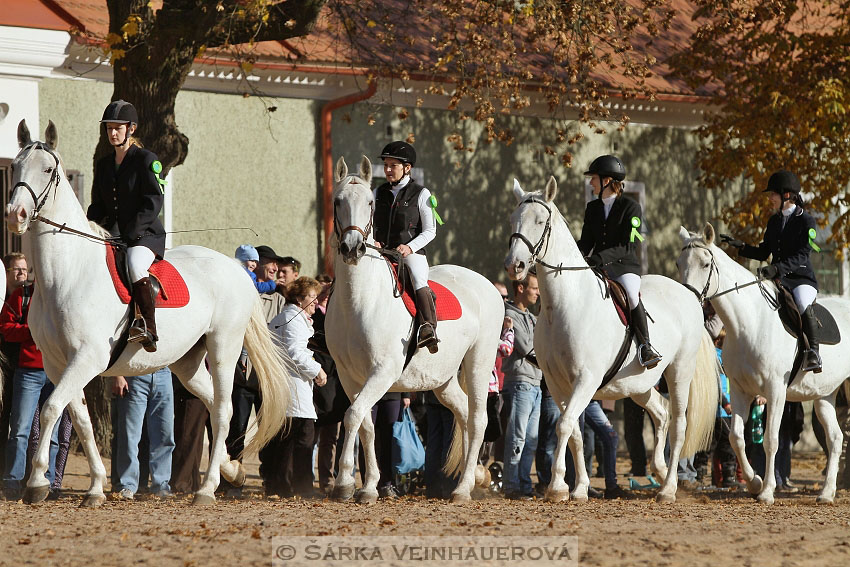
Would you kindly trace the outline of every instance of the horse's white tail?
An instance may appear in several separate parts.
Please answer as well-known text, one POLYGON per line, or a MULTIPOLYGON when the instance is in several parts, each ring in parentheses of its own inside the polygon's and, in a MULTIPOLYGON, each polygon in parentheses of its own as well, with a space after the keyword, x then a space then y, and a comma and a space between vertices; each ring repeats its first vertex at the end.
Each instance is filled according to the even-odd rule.
POLYGON ((245 447, 243 454, 256 453, 270 441, 286 424, 286 412, 289 406, 291 393, 289 382, 290 370, 293 366, 286 351, 277 345, 267 324, 258 298, 253 310, 248 328, 246 330, 244 342, 248 355, 257 374, 262 399, 262 403, 255 422, 251 427, 255 434, 245 447))
POLYGON ((699 350, 697 354, 695 374, 690 384, 687 411, 687 426, 681 456, 685 458, 709 447, 712 440, 719 401, 719 367, 715 348, 708 332, 704 330, 699 350))
MULTIPOLYGON (((456 418, 453 425, 453 434, 445 465, 444 464, 443 471, 448 477, 456 477, 460 472, 464 464, 464 455, 463 438, 464 432, 456 418)), ((469 395, 466 385, 465 374, 462 370, 458 376, 459 385, 464 392, 469 395)), ((467 420, 472 419, 472 416, 468 415, 467 420)))

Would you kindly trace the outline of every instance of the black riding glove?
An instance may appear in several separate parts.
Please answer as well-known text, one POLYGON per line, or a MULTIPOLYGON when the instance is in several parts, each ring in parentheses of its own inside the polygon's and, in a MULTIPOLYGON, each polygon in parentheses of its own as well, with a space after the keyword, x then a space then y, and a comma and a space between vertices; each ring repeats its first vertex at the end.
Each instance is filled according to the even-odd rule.
POLYGON ((596 254, 587 257, 586 260, 589 266, 592 268, 598 267, 602 262, 602 260, 600 256, 596 254))
POLYGON ((775 279, 778 275, 778 269, 776 265, 771 264, 763 267, 759 268, 759 274, 765 279, 775 279))
POLYGON ((746 245, 743 241, 734 238, 729 235, 725 234, 720 234, 719 237, 721 242, 725 243, 737 249, 741 249, 746 245))

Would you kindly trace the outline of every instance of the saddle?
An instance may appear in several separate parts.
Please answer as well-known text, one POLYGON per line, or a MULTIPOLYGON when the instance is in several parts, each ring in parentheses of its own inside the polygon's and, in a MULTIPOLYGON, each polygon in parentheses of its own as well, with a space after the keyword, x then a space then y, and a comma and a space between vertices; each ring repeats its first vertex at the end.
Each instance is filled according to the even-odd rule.
MULTIPOLYGON (((808 341, 802 329, 802 317, 789 289, 777 282, 778 292, 778 313, 785 330, 793 337, 797 339, 797 350, 789 377, 789 384, 798 373, 802 365, 803 352, 809 348, 808 341)), ((833 345, 837 344, 841 341, 840 331, 833 316, 824 306, 816 302, 811 305, 817 322, 820 328, 818 334, 820 344, 833 345)))
POLYGON ((621 322, 625 328, 625 334, 623 342, 613 363, 604 376, 598 389, 604 388, 621 369, 628 355, 629 350, 634 334, 631 325, 630 315, 631 311, 628 307, 628 301, 625 289, 621 284, 614 280, 610 279, 601 272, 596 272, 598 276, 602 278, 607 290, 607 295, 610 297, 621 322))
MULTIPOLYGON (((178 308, 186 306, 190 299, 189 291, 182 277, 172 264, 165 260, 154 261, 149 271, 152 284, 156 292, 156 308, 178 308)), ((126 248, 106 245, 106 256, 107 264, 117 295, 123 304, 129 304, 131 300, 131 285, 126 260, 126 248)))
MULTIPOLYGON (((434 281, 428 279, 428 285, 435 297, 436 304, 437 321, 456 320, 462 316, 462 308, 457 298, 449 289, 434 281)), ((407 268, 404 269, 403 274, 399 275, 399 267, 397 263, 387 259, 397 283, 397 289, 401 296, 404 304, 411 316, 416 317, 417 312, 413 292, 412 280, 407 273, 407 268)))

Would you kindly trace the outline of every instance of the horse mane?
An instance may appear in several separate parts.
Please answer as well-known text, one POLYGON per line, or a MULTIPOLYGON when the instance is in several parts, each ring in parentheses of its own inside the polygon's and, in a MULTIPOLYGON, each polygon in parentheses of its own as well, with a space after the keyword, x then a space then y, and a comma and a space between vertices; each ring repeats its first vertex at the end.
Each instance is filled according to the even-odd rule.
POLYGON ((96 236, 103 238, 108 238, 112 236, 110 232, 97 223, 93 221, 89 221, 89 225, 90 229, 94 232, 96 236))

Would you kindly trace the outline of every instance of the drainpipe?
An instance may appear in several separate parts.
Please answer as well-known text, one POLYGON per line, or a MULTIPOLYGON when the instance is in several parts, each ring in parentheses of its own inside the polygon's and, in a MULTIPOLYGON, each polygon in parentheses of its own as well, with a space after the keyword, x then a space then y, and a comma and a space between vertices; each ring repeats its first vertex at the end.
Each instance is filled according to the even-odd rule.
POLYGON ((329 274, 333 274, 333 265, 330 247, 330 238, 333 228, 333 211, 332 196, 334 187, 333 170, 334 166, 332 152, 331 129, 333 111, 344 106, 350 105, 370 98, 375 94, 377 87, 377 81, 373 79, 369 81, 368 88, 364 91, 344 96, 327 102, 322 108, 320 117, 321 127, 323 174, 323 230, 325 239, 324 254, 324 271, 329 274))

